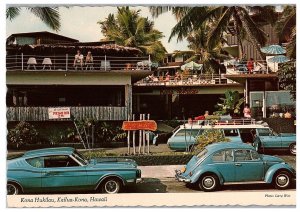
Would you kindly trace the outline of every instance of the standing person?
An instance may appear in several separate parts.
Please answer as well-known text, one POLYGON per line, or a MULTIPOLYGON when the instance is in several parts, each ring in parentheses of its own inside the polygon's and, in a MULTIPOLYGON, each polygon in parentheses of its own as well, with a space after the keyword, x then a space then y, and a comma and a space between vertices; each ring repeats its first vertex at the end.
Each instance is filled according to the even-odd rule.
POLYGON ((77 55, 76 53, 73 65, 77 71, 77 65, 81 65, 80 66, 82 70, 83 64, 83 56, 80 51, 81 50, 77 50, 77 55))
POLYGON ((245 104, 245 106, 243 110, 244 116, 246 118, 251 118, 251 110, 249 104, 245 104))

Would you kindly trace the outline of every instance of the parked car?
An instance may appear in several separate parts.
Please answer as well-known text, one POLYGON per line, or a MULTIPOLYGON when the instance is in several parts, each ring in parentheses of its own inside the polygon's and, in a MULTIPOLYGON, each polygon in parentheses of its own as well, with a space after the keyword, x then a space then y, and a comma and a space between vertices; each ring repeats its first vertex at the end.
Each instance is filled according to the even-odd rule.
POLYGON ((254 147, 243 143, 223 142, 208 145, 208 146, 196 156, 193 156, 186 166, 181 170, 176 170, 175 178, 179 181, 195 185, 203 191, 213 191, 219 188, 220 186, 228 184, 234 184, 263 183, 272 184, 279 189, 288 189, 292 182, 296 177, 296 172, 292 167, 281 159, 277 157, 266 155, 261 155, 256 152, 254 147))
POLYGON ((108 193, 117 193, 121 191, 123 187, 132 184, 139 182, 141 178, 141 171, 137 169, 137 165, 135 161, 130 159, 121 159, 117 158, 109 159, 100 158, 87 160, 77 151, 73 148, 65 147, 60 148, 51 148, 28 151, 23 156, 7 161, 7 195, 14 195, 24 193, 57 192, 80 191, 94 191, 108 193))
POLYGON ((257 129, 256 132, 256 136, 253 144, 257 151, 265 152, 265 150, 273 150, 277 149, 284 150, 288 150, 291 154, 296 155, 296 134, 290 133, 281 133, 279 134, 269 128, 264 128, 266 129, 257 129))
POLYGON ((234 119, 229 122, 219 122, 213 125, 211 124, 197 124, 197 123, 181 125, 173 134, 168 140, 167 144, 171 150, 181 151, 185 151, 188 146, 188 149, 192 149, 194 145, 197 145, 197 141, 196 138, 203 133, 204 130, 217 129, 221 130, 225 137, 230 139, 231 142, 242 143, 246 143, 253 144, 257 150, 272 149, 289 149, 292 154, 296 154, 296 135, 294 134, 285 133, 277 134, 265 123, 256 122, 252 120, 248 122, 244 122, 240 119, 234 120, 234 119))

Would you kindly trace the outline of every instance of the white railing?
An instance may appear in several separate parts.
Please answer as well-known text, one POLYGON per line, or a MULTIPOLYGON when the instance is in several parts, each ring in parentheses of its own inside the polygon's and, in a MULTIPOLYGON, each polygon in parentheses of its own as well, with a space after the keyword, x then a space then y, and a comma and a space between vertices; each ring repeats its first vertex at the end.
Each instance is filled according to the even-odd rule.
POLYGON ((6 66, 7 70, 55 70, 68 71, 72 70, 93 71, 100 71, 123 70, 151 70, 151 65, 150 56, 140 57, 128 57, 102 56, 93 56, 93 62, 87 63, 85 55, 81 63, 76 61, 74 66, 75 57, 73 54, 57 55, 31 55, 19 54, 17 55, 6 55, 6 66))
POLYGON ((135 83, 135 85, 140 86, 162 86, 183 85, 197 85, 216 84, 230 84, 237 83, 235 82, 223 77, 223 75, 215 74, 195 74, 191 75, 183 74, 179 76, 149 76, 135 83))

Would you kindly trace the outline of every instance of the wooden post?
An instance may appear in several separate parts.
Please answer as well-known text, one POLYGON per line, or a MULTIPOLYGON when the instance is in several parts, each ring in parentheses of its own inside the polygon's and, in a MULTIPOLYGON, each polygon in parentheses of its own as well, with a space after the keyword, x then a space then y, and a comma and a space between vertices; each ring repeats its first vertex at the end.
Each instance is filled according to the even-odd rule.
MULTIPOLYGON (((142 130, 139 130, 139 149, 138 150, 139 154, 141 154, 141 150, 142 140, 142 130)), ((140 114, 140 120, 142 120, 142 114, 140 114)))
MULTIPOLYGON (((127 152, 129 156, 130 153, 130 130, 128 130, 127 139, 127 143, 128 147, 127 152)), ((128 116, 128 121, 130 121, 130 116, 128 116)))
POLYGON ((22 65, 22 72, 24 69, 24 57, 23 53, 21 53, 21 57, 22 65))
MULTIPOLYGON (((150 133, 149 135, 150 131, 149 130, 149 133, 147 135, 147 154, 151 153, 150 152, 150 133)), ((147 115, 147 120, 150 120, 150 114, 147 115)))
MULTIPOLYGON (((146 133, 145 135, 146 131, 144 129, 143 132, 143 154, 145 154, 146 144, 145 139, 146 135, 145 137, 146 133)), ((145 114, 143 114, 143 120, 145 120, 145 114)))
MULTIPOLYGON (((136 153, 135 144, 135 140, 136 132, 134 129, 133 134, 133 152, 134 156, 136 153)), ((133 122, 135 119, 135 114, 133 114, 133 122)))

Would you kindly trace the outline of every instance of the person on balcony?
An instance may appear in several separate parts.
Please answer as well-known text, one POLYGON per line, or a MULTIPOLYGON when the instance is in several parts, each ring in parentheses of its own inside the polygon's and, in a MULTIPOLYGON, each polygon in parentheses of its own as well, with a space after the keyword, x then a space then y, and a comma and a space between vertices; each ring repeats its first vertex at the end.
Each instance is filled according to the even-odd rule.
POLYGON ((179 71, 176 71, 175 76, 174 80, 175 78, 175 81, 179 81, 181 78, 179 71))
POLYGON ((167 71, 165 75, 165 80, 166 82, 170 81, 170 75, 168 71, 167 71))
POLYGON ((247 68, 250 74, 253 73, 254 67, 254 60, 255 59, 251 58, 250 59, 247 63, 247 68))
POLYGON ((77 66, 80 65, 82 71, 83 65, 83 56, 80 51, 81 50, 77 50, 77 55, 76 53, 73 65, 77 71, 77 66))
POLYGON ((244 116, 246 118, 251 118, 251 110, 249 104, 245 104, 245 106, 243 110, 244 116))
POLYGON ((93 57, 90 50, 89 52, 88 50, 88 53, 86 57, 85 63, 86 67, 86 70, 89 66, 91 71, 92 68, 93 70, 93 57))

